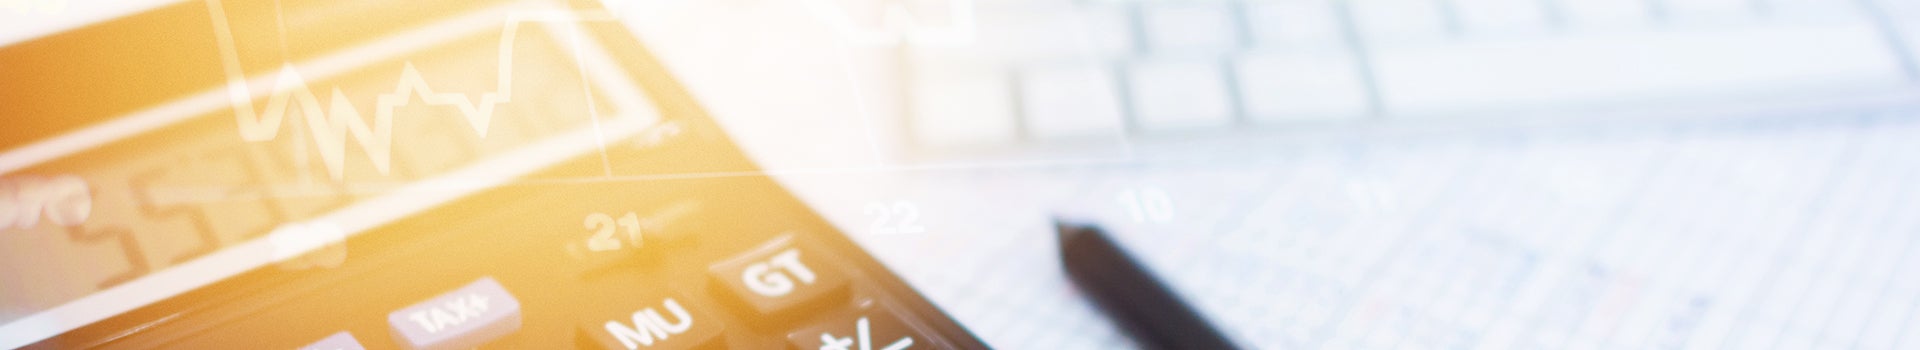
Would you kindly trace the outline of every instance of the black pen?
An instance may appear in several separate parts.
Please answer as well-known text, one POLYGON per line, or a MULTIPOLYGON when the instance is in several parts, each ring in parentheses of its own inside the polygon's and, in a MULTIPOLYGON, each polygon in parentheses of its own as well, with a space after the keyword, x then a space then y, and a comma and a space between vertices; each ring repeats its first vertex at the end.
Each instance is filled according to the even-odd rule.
POLYGON ((1124 251, 1099 228, 1089 224, 1071 223, 1056 219, 1055 224, 1059 240, 1062 262, 1068 276, 1081 291, 1095 301, 1101 309, 1143 347, 1151 349, 1237 349, 1233 342, 1208 322, 1191 306, 1181 299, 1165 284, 1124 251))

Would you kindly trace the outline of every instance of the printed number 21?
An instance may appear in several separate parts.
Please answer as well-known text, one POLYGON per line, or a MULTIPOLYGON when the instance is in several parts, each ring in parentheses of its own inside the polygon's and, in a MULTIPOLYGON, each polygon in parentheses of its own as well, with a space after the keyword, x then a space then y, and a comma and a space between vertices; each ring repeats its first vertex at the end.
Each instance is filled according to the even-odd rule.
POLYGON ((918 224, 919 212, 917 208, 913 203, 903 200, 893 202, 891 206, 882 202, 870 202, 865 208, 865 213, 875 217, 869 227, 873 234, 882 234, 918 233, 926 231, 924 227, 918 224))
POLYGON ((594 234, 587 241, 588 250, 597 252, 622 249, 622 240, 613 237, 619 227, 624 227, 627 232, 627 242, 631 242, 637 249, 640 244, 639 219, 637 214, 629 212, 617 221, 612 217, 603 213, 593 213, 587 216, 582 224, 589 230, 593 230, 594 234))

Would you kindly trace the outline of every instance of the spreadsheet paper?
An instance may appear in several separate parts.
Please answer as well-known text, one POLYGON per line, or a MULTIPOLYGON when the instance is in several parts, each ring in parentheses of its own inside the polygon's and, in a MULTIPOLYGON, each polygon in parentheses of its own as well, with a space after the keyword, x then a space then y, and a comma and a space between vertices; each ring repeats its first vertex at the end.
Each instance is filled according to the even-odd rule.
POLYGON ((1095 218, 1224 329, 1247 344, 1263 348, 1484 349, 1576 348, 1691 349, 1911 348, 1920 344, 1920 322, 1913 322, 1920 297, 1919 215, 1910 210, 1920 199, 1920 108, 1877 107, 1733 118, 1626 123, 1592 123, 1435 133, 1398 139, 1280 142, 1269 139, 1201 145, 1138 145, 1133 160, 1103 164, 825 176, 788 176, 787 183, 991 345, 1012 348, 1106 348, 1128 343, 1115 328, 1074 291, 1059 267, 1050 218, 1061 213, 1095 218), (919 233, 877 233, 873 202, 917 204, 919 233), (1127 200, 1146 192, 1164 197, 1166 216, 1141 216, 1127 200))

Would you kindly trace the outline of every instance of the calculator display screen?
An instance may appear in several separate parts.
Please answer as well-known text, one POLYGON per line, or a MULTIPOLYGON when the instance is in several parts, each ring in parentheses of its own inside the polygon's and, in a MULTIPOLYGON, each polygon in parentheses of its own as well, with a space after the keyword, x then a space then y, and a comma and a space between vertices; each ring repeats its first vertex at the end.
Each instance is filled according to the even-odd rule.
MULTIPOLYGON (((349 255, 337 239, 485 188, 527 182, 567 180, 524 176, 543 165, 587 153, 655 124, 659 117, 635 86, 621 80, 605 53, 579 47, 565 35, 586 18, 552 17, 518 21, 511 10, 451 17, 399 35, 409 47, 370 42, 282 69, 245 69, 252 84, 219 86, 186 93, 184 98, 7 151, 0 162, 0 238, 0 335, 67 330, 257 268, 300 270, 334 265, 349 255), (235 113, 250 102, 253 113, 235 113), (310 110, 321 110, 325 117, 305 115, 310 110), (306 92, 318 105, 305 106, 306 92)), ((256 63, 261 52, 239 51, 225 64, 256 63)), ((239 41, 272 39, 242 32, 239 41)))

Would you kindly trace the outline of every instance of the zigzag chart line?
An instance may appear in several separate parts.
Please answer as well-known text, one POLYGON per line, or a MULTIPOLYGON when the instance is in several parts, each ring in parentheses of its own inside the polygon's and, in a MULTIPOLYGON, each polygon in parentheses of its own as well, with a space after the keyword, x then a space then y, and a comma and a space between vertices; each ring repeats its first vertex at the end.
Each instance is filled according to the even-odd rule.
POLYGON ((614 16, 603 12, 581 13, 562 11, 527 14, 509 13, 499 44, 496 91, 482 93, 477 100, 456 92, 435 92, 409 60, 404 67, 394 90, 377 96, 373 122, 369 125, 358 110, 337 86, 332 89, 328 105, 324 107, 292 63, 285 63, 278 74, 264 110, 256 110, 252 92, 240 63, 238 52, 221 0, 207 0, 231 100, 242 139, 252 142, 269 141, 276 138, 292 104, 298 105, 318 150, 333 179, 343 179, 347 138, 351 137, 365 152, 380 174, 387 174, 391 167, 393 114, 397 108, 409 105, 413 96, 419 96, 427 105, 456 107, 480 137, 486 137, 496 107, 512 99, 513 43, 522 22, 614 21, 614 16))

